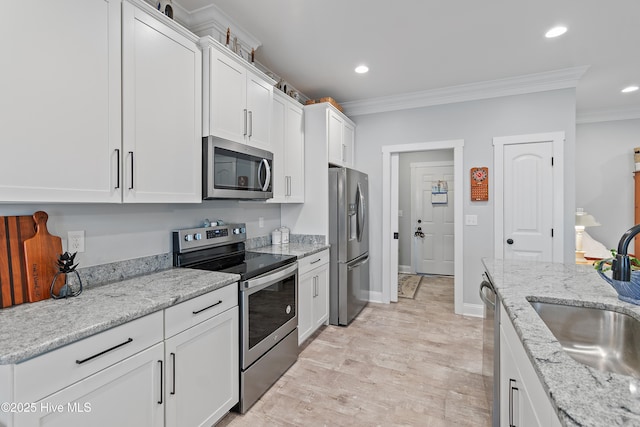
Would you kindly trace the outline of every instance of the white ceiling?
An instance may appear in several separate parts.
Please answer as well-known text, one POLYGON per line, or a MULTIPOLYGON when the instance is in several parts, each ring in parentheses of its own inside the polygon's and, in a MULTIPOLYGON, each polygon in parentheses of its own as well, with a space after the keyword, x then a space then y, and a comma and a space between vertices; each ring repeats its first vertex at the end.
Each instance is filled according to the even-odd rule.
POLYGON ((577 86, 577 114, 609 111, 640 111, 640 91, 623 95, 619 90, 631 84, 640 85, 640 56, 637 51, 640 40, 640 0, 394 0, 173 0, 174 4, 195 16, 212 3, 262 43, 255 58, 311 98, 331 96, 341 103, 416 92, 581 66, 590 66, 577 86), (570 31, 556 39, 545 39, 546 29, 558 24, 566 25, 570 31), (370 73, 359 76, 352 70, 361 63, 368 64, 370 73))

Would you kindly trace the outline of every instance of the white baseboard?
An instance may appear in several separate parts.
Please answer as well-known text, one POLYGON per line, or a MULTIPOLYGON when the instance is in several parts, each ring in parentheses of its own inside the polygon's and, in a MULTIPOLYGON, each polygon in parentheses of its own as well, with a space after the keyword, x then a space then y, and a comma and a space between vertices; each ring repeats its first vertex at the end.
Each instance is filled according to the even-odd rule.
POLYGON ((405 265, 399 265, 398 268, 398 272, 401 273, 407 274, 411 274, 413 273, 412 268, 409 264, 409 266, 405 265))
POLYGON ((378 291, 369 291, 369 302, 382 303, 383 301, 382 296, 382 292, 378 291))
POLYGON ((463 312, 462 314, 466 316, 477 317, 483 318, 484 316, 484 305, 482 304, 472 304, 464 303, 463 306, 463 312))

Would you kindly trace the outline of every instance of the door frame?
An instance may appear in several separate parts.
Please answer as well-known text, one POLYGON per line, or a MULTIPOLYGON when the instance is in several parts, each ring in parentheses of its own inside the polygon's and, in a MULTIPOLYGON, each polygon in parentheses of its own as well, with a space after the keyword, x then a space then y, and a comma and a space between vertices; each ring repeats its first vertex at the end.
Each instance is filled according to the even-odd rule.
POLYGON ((395 289, 395 300, 397 300, 398 250, 398 240, 393 238, 393 233, 397 232, 398 204, 391 203, 392 199, 397 201, 398 189, 398 172, 397 167, 392 170, 392 157, 396 163, 401 152, 427 151, 449 149, 454 149, 454 186, 461 190, 456 192, 454 199, 454 222, 455 246, 454 261, 455 265, 454 286, 454 313, 463 315, 463 241, 463 176, 463 154, 464 140, 458 140, 451 140, 428 142, 382 146, 382 153, 382 284, 382 303, 389 303, 391 299, 391 288, 395 289))
POLYGON ((552 225, 554 232, 552 262, 559 263, 564 262, 564 152, 565 132, 555 132, 493 137, 495 174, 494 185, 494 195, 495 199, 494 208, 494 255, 495 259, 501 259, 503 254, 503 245, 504 235, 503 230, 504 190, 503 186, 504 172, 504 145, 551 142, 553 155, 553 196, 552 200, 553 212, 552 225))
MULTIPOLYGON (((411 175, 411 220, 413 225, 415 221, 414 214, 414 198, 416 197, 414 185, 415 175, 415 169, 425 167, 427 168, 430 167, 449 166, 454 167, 454 161, 445 161, 421 162, 414 162, 410 163, 411 175)), ((412 272, 416 274, 417 268, 414 250, 415 250, 415 245, 411 244, 411 264, 412 272)), ((455 210, 455 196, 453 200, 455 210)))

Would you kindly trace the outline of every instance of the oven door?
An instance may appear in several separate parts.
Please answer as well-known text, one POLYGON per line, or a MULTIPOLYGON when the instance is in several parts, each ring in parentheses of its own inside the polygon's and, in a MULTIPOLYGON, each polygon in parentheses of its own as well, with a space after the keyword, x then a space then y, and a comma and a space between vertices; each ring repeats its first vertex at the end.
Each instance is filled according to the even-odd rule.
POLYGON ((297 309, 298 285, 297 262, 296 262, 258 277, 242 282, 240 287, 241 337, 241 365, 243 370, 248 367, 297 327, 298 321, 297 309))
POLYGON ((203 156, 205 193, 204 198, 262 199, 272 198, 272 175, 273 153, 252 147, 245 144, 241 144, 212 137, 204 138, 203 156))

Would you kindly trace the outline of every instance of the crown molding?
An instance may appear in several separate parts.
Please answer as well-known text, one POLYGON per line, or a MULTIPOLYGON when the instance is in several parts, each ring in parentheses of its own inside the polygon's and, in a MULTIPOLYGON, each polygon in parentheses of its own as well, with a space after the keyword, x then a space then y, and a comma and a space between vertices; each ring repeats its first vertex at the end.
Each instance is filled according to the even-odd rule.
POLYGON ((626 108, 581 110, 577 112, 576 123, 579 124, 612 121, 623 120, 640 119, 640 107, 628 107, 626 108))
POLYGON ((341 103, 347 116, 353 116, 409 109, 492 98, 570 88, 574 88, 590 66, 581 66, 558 70, 461 85, 397 95, 341 103))
POLYGON ((252 34, 243 28, 238 24, 229 16, 214 4, 212 4, 190 12, 177 3, 174 3, 174 14, 176 19, 196 34, 200 36, 211 36, 215 39, 224 44, 225 43, 227 28, 231 30, 232 36, 237 37, 239 42, 245 51, 249 52, 253 49, 257 50, 257 48, 263 44, 252 34))

